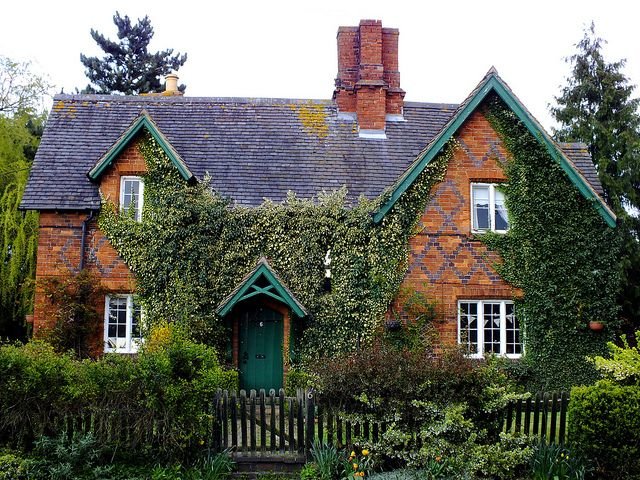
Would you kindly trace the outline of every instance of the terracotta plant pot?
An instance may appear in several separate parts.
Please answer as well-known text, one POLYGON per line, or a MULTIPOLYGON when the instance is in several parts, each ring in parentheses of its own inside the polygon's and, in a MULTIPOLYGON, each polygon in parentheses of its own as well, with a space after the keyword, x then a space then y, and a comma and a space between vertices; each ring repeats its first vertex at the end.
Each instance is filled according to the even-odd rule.
POLYGON ((604 323, 603 323, 599 321, 590 321, 589 324, 589 328, 593 331, 600 331, 604 329, 604 323))

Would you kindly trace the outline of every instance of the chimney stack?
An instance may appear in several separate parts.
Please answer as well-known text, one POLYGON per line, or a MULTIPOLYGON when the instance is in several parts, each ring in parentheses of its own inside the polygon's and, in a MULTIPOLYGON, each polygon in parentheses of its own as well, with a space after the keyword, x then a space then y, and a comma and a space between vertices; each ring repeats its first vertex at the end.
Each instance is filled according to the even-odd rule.
POLYGON ((400 87, 400 76, 398 68, 398 29, 383 28, 380 20, 361 20, 358 27, 340 27, 337 34, 338 52, 338 74, 335 82, 336 86, 333 97, 337 104, 340 116, 358 119, 359 135, 366 138, 385 138, 385 126, 387 121, 402 121, 403 100, 405 93, 400 87))

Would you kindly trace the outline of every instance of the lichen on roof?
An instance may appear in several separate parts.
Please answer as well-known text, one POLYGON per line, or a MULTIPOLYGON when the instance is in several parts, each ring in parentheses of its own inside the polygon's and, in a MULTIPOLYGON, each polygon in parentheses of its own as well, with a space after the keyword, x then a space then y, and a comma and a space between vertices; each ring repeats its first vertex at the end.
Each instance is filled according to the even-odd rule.
POLYGON ((289 104, 289 108, 293 111, 296 112, 304 130, 309 134, 316 135, 319 139, 323 139, 327 137, 329 132, 329 126, 327 122, 327 113, 324 105, 309 102, 305 104, 289 104))
POLYGON ((53 111, 59 113, 64 118, 76 119, 77 109, 74 103, 72 102, 65 103, 65 102, 61 100, 56 102, 55 102, 53 107, 53 111))

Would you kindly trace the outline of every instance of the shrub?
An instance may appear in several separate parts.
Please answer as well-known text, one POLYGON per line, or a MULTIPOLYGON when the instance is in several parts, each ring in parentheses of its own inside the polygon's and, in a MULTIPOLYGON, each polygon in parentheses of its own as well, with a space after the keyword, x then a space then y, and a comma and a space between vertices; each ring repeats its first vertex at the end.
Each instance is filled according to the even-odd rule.
POLYGON ((476 469, 483 478, 511 480, 518 478, 523 478, 528 473, 530 464, 534 451, 530 438, 522 435, 503 434, 500 435, 500 441, 494 444, 478 446, 474 453, 478 465, 476 469))
POLYGON ((152 332, 149 341, 137 357, 110 354, 98 360, 76 360, 68 355, 57 355, 51 346, 40 342, 33 342, 24 346, 10 345, 0 347, 0 431, 0 439, 20 439, 23 446, 30 447, 32 440, 43 434, 50 434, 63 430, 68 420, 79 419, 91 419, 91 429, 99 443, 134 455, 143 452, 162 452, 170 457, 191 454, 203 449, 210 419, 209 405, 217 389, 236 389, 238 383, 237 372, 224 370, 219 364, 216 352, 210 347, 192 342, 182 331, 164 325, 159 332, 152 332))
POLYGON ((425 468, 426 469, 400 469, 387 472, 375 473, 368 478, 371 480, 437 480, 449 478, 445 473, 435 472, 425 468))
POLYGON ((483 472, 499 477, 508 478, 508 474, 527 464, 531 449, 526 445, 518 445, 511 457, 508 448, 517 446, 498 443, 504 408, 510 400, 518 398, 507 378, 492 358, 485 362, 469 359, 458 349, 443 351, 439 356, 429 355, 423 350, 398 349, 395 345, 380 343, 370 349, 339 358, 321 360, 313 369, 324 405, 347 416, 356 423, 363 420, 387 423, 387 429, 376 444, 371 445, 372 452, 385 468, 413 467, 423 470, 429 466, 438 467, 448 474, 452 471, 483 472), (482 462, 479 457, 488 455, 489 460, 482 462))
POLYGON ((501 414, 508 401, 514 398, 513 387, 492 361, 488 363, 482 363, 467 357, 458 349, 447 350, 436 356, 429 356, 420 351, 399 350, 384 344, 378 344, 369 349, 356 352, 347 356, 321 360, 312 369, 318 380, 318 386, 324 403, 335 409, 364 416, 375 421, 392 421, 399 427, 414 432, 424 423, 433 418, 433 410, 459 403, 463 405, 465 418, 475 422, 477 427, 485 430, 496 439, 501 426, 501 414))
MULTIPOLYGON (((629 346, 626 336, 622 334, 621 339, 622 347, 616 345, 612 342, 607 343, 610 354, 610 358, 604 358, 597 355, 594 359, 595 367, 604 377, 623 385, 633 385, 640 386, 640 353, 637 347, 633 347, 629 346)), ((636 331, 635 337, 640 339, 640 331, 636 331)))
POLYGON ((43 436, 36 441, 32 457, 29 462, 29 478, 48 480, 63 480, 73 478, 82 478, 99 469, 103 474, 108 473, 110 469, 98 467, 105 450, 97 444, 95 437, 91 434, 76 435, 71 438, 64 434, 54 437, 43 436))
POLYGON ((317 464, 312 462, 313 463, 306 463, 303 467, 300 472, 300 480, 321 480, 320 473, 317 464))
POLYGON ((292 368, 287 372, 286 379, 286 383, 285 388, 287 396, 296 396, 298 389, 307 389, 311 388, 314 384, 314 377, 310 374, 306 372, 296 368, 292 368))
POLYGON ((640 452, 640 388, 636 385, 617 385, 608 380, 602 380, 591 386, 572 388, 569 409, 568 437, 585 456, 593 461, 598 475, 604 478, 617 478, 621 479, 640 478, 640 463, 638 459, 640 452))
POLYGON ((14 444, 28 445, 37 437, 47 432, 56 413, 77 411, 78 404, 68 386, 78 383, 78 362, 74 362, 68 354, 58 355, 50 345, 37 341, 25 345, 14 344, 0 347, 0 422, 0 440, 10 441, 14 444))
POLYGON ((11 452, 4 452, 0 451, 0 480, 28 480, 27 468, 24 459, 20 456, 11 452))

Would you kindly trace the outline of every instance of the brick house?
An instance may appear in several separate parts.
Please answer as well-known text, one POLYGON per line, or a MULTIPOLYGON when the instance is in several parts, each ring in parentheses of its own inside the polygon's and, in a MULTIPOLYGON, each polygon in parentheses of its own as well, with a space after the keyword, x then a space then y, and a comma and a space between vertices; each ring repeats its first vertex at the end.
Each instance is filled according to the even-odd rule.
MULTIPOLYGON (((420 221, 421 229, 410 241, 410 261, 404 284, 419 290, 437 302, 442 342, 452 344, 459 341, 469 342, 478 356, 489 351, 511 357, 521 356, 523 347, 512 300, 517 293, 491 266, 496 259, 472 234, 488 231, 505 232, 510 228, 503 195, 498 186, 506 177, 500 163, 509 155, 480 107, 488 95, 498 95, 537 138, 611 228, 617 221, 602 199, 602 188, 584 144, 555 144, 492 68, 461 105, 404 102, 398 67, 398 30, 383 27, 379 21, 363 20, 358 27, 341 27, 338 32, 338 72, 332 101, 184 97, 176 92, 176 77, 167 79, 167 93, 155 96, 57 95, 20 208, 40 211, 40 228, 36 277, 40 279, 86 268, 96 271, 110 293, 98 307, 104 315, 104 334, 95 343, 100 350, 130 353, 137 350, 141 309, 134 300, 135 278, 95 223, 101 204, 101 195, 125 208, 135 208, 139 217, 143 204, 145 163, 136 145, 143 129, 151 133, 186 181, 197 181, 209 172, 215 189, 241 206, 259 206, 265 198, 281 202, 290 190, 304 198, 346 186, 350 200, 376 197, 390 190, 389 200, 373 217, 378 223, 449 139, 456 138, 458 146, 420 221)), ((283 353, 288 347, 291 322, 308 312, 267 261, 263 258, 218 308, 219 316, 233 318, 233 363, 241 369, 245 386, 274 385, 282 384, 283 353)), ((50 325, 50 306, 39 289, 35 298, 34 333, 36 337, 50 325)))

